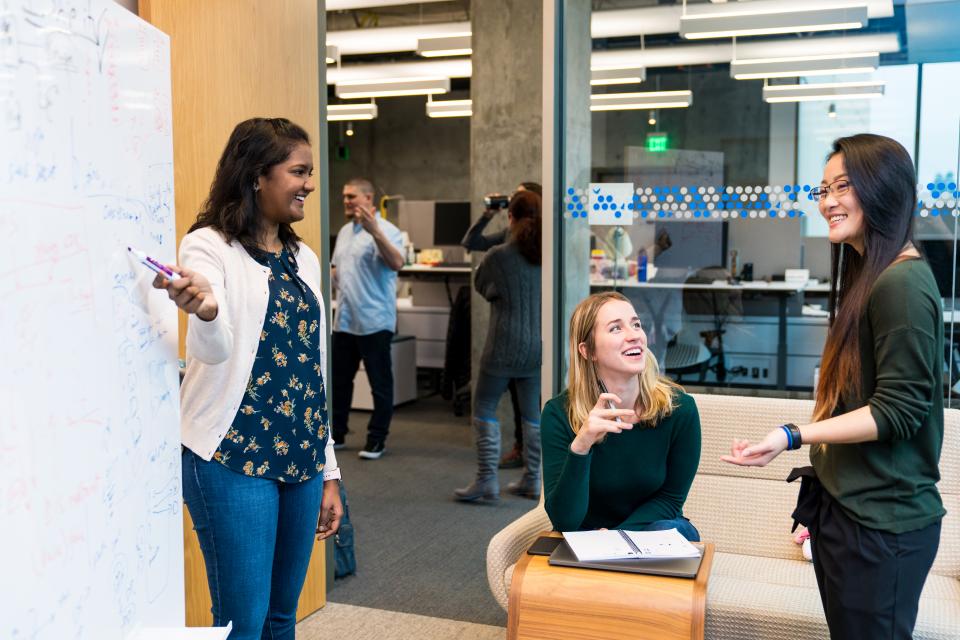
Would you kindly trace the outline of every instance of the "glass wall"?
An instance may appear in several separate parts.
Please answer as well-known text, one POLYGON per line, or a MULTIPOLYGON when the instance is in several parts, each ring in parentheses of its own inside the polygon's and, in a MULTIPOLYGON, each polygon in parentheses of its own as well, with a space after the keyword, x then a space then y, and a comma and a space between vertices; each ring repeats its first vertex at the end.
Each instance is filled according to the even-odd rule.
MULTIPOLYGON (((955 293, 960 97, 955 78, 960 67, 960 49, 946 25, 960 17, 960 1, 904 6, 881 2, 869 3, 867 23, 860 29, 817 31, 814 1, 809 21, 782 35, 715 35, 697 39, 681 37, 685 14, 775 10, 778 0, 718 4, 691 1, 669 5, 651 0, 618 0, 587 12, 575 2, 557 2, 562 18, 563 77, 559 84, 563 158, 557 196, 563 214, 557 233, 563 256, 558 282, 563 334, 574 304, 590 292, 618 289, 633 302, 648 333, 649 348, 669 375, 689 387, 709 387, 722 392, 804 396, 812 391, 826 335, 830 269, 827 227, 809 193, 820 182, 826 157, 835 138, 861 132, 884 134, 901 142, 917 162, 919 205, 915 213, 917 242, 932 266, 942 294, 949 339, 955 293), (590 40, 589 55, 574 53, 586 37, 590 40)), ((944 355, 945 392, 956 383, 960 351, 951 347, 944 355)), ((563 336, 553 346, 561 363, 566 357, 563 336)))

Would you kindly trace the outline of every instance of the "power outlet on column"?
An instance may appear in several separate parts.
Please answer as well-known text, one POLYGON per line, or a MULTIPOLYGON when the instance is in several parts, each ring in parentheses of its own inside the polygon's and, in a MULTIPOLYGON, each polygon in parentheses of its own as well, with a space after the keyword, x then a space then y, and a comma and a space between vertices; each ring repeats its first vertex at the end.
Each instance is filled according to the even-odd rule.
POLYGON ((748 356, 736 354, 727 354, 726 359, 729 382, 746 383, 755 383, 772 384, 776 382, 776 362, 774 356, 748 356))

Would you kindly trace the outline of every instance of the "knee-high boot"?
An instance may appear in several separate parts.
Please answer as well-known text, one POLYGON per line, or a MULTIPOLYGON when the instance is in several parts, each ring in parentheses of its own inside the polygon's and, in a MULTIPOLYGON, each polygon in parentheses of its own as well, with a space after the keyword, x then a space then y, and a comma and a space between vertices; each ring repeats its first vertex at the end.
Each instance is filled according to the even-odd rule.
POLYGON ((495 421, 480 420, 475 418, 473 422, 477 452, 478 465, 476 479, 468 486, 454 491, 456 499, 463 502, 494 501, 499 499, 499 487, 497 473, 500 451, 500 425, 495 421))
POLYGON ((540 429, 539 425, 532 424, 523 420, 523 442, 525 462, 525 472, 519 481, 510 483, 507 487, 508 492, 533 499, 539 499, 541 490, 541 450, 540 429))

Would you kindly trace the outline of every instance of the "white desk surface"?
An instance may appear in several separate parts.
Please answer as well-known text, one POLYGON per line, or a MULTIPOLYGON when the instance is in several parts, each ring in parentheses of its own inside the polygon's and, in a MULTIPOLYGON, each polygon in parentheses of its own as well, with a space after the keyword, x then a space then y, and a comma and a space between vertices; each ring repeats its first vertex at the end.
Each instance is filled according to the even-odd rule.
POLYGON ((660 282, 656 281, 640 282, 633 280, 615 280, 608 279, 600 281, 594 281, 589 284, 592 286, 634 288, 661 289, 710 290, 733 291, 762 291, 795 293, 804 290, 804 285, 782 282, 783 281, 772 282, 758 281, 742 282, 738 284, 731 284, 721 281, 716 281, 712 283, 696 284, 691 284, 680 282, 660 282))
POLYGON ((401 268, 399 274, 435 274, 439 275, 470 274, 473 269, 469 266, 447 266, 441 265, 435 266, 416 264, 412 265, 407 265, 401 268))

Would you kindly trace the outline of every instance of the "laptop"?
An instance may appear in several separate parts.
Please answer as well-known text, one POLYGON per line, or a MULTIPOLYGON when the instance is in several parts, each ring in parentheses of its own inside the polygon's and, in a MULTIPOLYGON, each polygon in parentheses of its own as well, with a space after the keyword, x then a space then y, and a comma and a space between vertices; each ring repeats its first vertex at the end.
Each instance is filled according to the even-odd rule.
POLYGON ((692 578, 696 576, 702 559, 703 549, 702 545, 694 543, 701 551, 701 555, 697 557, 679 558, 633 559, 594 561, 579 561, 565 540, 561 541, 547 560, 549 564, 555 566, 564 566, 656 575, 673 577, 692 578))

